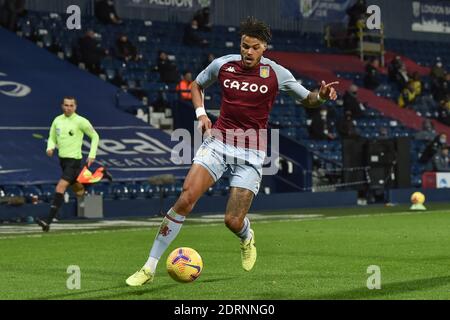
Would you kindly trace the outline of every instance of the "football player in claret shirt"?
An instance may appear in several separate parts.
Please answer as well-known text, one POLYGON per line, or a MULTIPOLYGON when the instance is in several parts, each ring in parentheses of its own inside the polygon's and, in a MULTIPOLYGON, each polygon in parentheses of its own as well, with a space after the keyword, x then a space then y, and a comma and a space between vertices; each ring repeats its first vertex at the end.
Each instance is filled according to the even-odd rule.
POLYGON ((253 268, 257 255, 255 244, 255 235, 246 216, 254 197, 258 192, 262 176, 262 169, 266 147, 266 137, 265 133, 270 112, 276 96, 280 90, 287 92, 296 99, 301 100, 304 106, 311 107, 319 106, 328 99, 335 100, 337 95, 333 85, 339 82, 326 83, 322 81, 319 91, 311 92, 298 83, 287 69, 263 56, 271 37, 270 28, 264 23, 250 17, 241 23, 240 36, 241 34, 240 54, 227 55, 216 59, 204 70, 200 73, 192 84, 192 99, 199 125, 208 136, 195 155, 192 166, 184 182, 182 193, 164 218, 151 250, 147 261, 142 268, 127 279, 126 283, 131 286, 140 286, 153 280, 157 264, 163 253, 178 234, 185 219, 201 196, 228 170, 230 175, 230 193, 225 212, 225 224, 240 240, 242 266, 244 270, 249 271, 253 268), (203 90, 217 81, 222 91, 220 115, 213 127, 205 111, 203 90))

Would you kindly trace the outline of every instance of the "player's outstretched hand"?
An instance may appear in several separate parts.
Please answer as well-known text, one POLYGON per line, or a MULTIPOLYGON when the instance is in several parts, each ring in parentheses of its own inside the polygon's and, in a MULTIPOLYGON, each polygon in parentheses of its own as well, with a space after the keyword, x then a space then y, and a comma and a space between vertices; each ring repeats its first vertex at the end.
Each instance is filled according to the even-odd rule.
POLYGON ((321 86, 319 90, 319 94, 322 99, 329 100, 336 100, 337 98, 337 93, 333 86, 339 84, 338 80, 327 84, 323 80, 321 83, 321 86))
POLYGON ((198 118, 199 123, 198 125, 198 129, 202 131, 202 134, 206 132, 207 135, 211 135, 211 131, 212 123, 210 119, 205 115, 203 115, 198 118))

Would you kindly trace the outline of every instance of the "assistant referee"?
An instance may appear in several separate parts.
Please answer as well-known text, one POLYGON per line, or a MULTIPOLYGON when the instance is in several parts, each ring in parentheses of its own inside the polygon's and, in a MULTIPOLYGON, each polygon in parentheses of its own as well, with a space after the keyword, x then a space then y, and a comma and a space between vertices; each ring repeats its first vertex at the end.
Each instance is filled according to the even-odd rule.
POLYGON ((64 201, 64 193, 69 186, 76 182, 77 178, 83 167, 82 160, 82 144, 85 133, 91 139, 91 146, 87 161, 87 166, 91 165, 95 159, 96 154, 99 141, 99 136, 89 121, 75 112, 77 108, 77 103, 75 97, 64 97, 62 105, 63 114, 56 117, 53 121, 50 129, 46 152, 49 157, 52 157, 55 149, 57 147, 59 160, 62 171, 62 175, 56 187, 54 196, 47 219, 44 220, 37 218, 36 222, 42 227, 43 231, 48 232, 50 228, 51 223, 57 214, 64 201))

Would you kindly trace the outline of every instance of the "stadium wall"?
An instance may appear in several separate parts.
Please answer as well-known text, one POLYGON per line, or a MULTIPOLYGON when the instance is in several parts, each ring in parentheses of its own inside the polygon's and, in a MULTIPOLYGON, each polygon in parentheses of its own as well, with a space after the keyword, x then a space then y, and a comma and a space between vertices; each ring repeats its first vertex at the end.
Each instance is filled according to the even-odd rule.
MULTIPOLYGON (((435 41, 450 42, 450 34, 427 32, 415 32, 411 30, 414 20, 413 9, 412 5, 413 1, 409 0, 398 0, 394 1, 390 0, 369 0, 368 3, 378 5, 381 10, 382 22, 384 25, 386 37, 394 39, 402 39, 420 41, 435 41), (402 12, 401 16, 398 15, 402 12)), ((415 2, 435 4, 438 1, 430 0, 421 0, 415 2)), ((440 1, 441 4, 449 1, 440 1)), ((446 16, 450 19, 449 15, 446 16)))
MULTIPOLYGON (((344 191, 342 192, 320 192, 314 193, 308 192, 300 193, 296 192, 292 193, 283 193, 266 195, 261 193, 254 200, 249 212, 256 213, 271 212, 281 210, 304 208, 346 207, 355 205, 357 200, 357 195, 356 191, 344 191)), ((156 198, 150 199, 141 199, 103 200, 103 208, 104 218, 108 219, 134 217, 148 217, 157 216, 160 208, 160 199, 156 198)), ((0 220, 14 220, 19 219, 24 220, 29 216, 45 216, 49 208, 49 203, 41 203, 37 204, 25 204, 20 206, 0 205, 0 220)), ((228 196, 204 196, 197 203, 193 211, 194 214, 223 214, 226 207, 228 196)), ((77 219, 77 205, 74 199, 62 206, 59 216, 60 219, 77 219)), ((163 202, 163 212, 166 212, 177 199, 174 197, 166 197, 163 202)))
POLYGON ((395 203, 405 204, 410 203, 410 198, 413 193, 417 191, 422 192, 425 196, 426 202, 450 202, 450 193, 449 189, 445 188, 439 189, 422 189, 407 188, 403 189, 395 189, 389 190, 388 194, 390 202, 395 203))
MULTIPOLYGON (((300 193, 299 192, 272 194, 268 195, 260 193, 255 199, 250 210, 251 213, 269 213, 274 211, 303 208, 348 207, 356 205, 357 195, 356 191, 344 191, 342 192, 317 192, 313 193, 309 192, 300 193)), ((154 198, 152 199, 104 200, 103 204, 104 218, 109 219, 133 217, 151 217, 158 216, 158 212, 160 207, 160 199, 154 198)), ((435 202, 450 202, 450 193, 448 189, 421 189, 407 188, 405 189, 393 189, 388 191, 389 199, 391 203, 403 204, 409 204, 411 193, 418 191, 423 192, 426 198, 426 203, 435 202)), ((0 220, 16 221, 18 219, 23 221, 29 216, 44 216, 47 212, 49 207, 49 203, 40 203, 38 204, 27 204, 19 206, 0 205, 0 220)), ((208 197, 204 196, 199 200, 193 212, 195 214, 223 214, 228 198, 227 196, 220 196, 208 197)), ((76 201, 72 200, 61 208, 59 216, 62 220, 77 218, 77 206, 76 201)), ((164 198, 163 205, 163 211, 167 211, 176 199, 173 197, 164 198)))
POLYGON ((27 9, 33 11, 55 12, 60 13, 66 13, 67 8, 71 5, 78 5, 81 10, 82 14, 94 15, 94 1, 90 0, 26 0, 25 3, 27 9))
MULTIPOLYGON (((290 31, 322 33, 326 23, 322 20, 301 18, 284 14, 282 7, 282 1, 262 0, 211 0, 211 19, 213 24, 221 26, 238 26, 241 19, 251 15, 264 20, 274 29, 290 31)), ((380 6, 382 21, 385 27, 385 34, 387 38, 398 39, 450 42, 449 34, 429 32, 414 32, 411 28, 414 19, 412 1, 408 0, 368 0, 367 3, 380 6)), ((189 21, 193 14, 192 10, 177 9, 169 6, 160 5, 161 9, 157 8, 130 7, 126 5, 127 1, 116 1, 116 8, 120 17, 134 19, 148 19, 157 21, 176 22, 184 23, 189 21)), ((51 11, 65 13, 67 6, 74 4, 79 5, 83 13, 93 15, 93 0, 26 0, 26 9, 38 11, 51 11)), ((436 0, 419 0, 421 4, 436 3, 436 0)), ((161 3, 170 3, 170 1, 161 1, 161 3)))

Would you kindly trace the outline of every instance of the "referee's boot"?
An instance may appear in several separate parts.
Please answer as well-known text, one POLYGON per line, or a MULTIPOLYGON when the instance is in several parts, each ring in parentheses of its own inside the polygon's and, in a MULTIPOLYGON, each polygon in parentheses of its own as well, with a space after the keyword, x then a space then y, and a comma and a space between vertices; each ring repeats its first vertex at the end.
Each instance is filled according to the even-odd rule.
POLYGON ((48 232, 50 229, 50 224, 49 224, 45 221, 39 218, 36 218, 35 220, 38 225, 41 226, 41 227, 44 232, 48 232))

